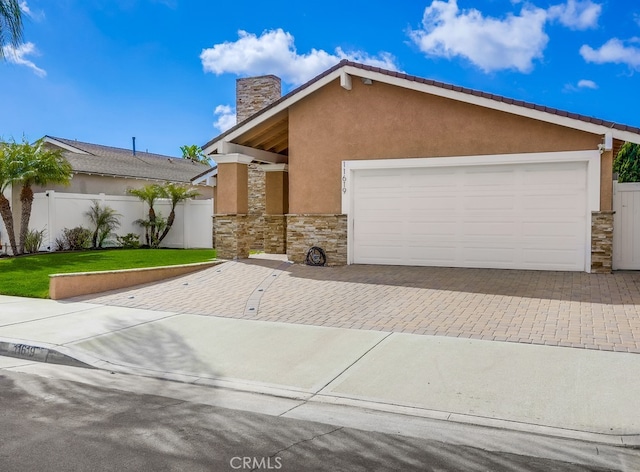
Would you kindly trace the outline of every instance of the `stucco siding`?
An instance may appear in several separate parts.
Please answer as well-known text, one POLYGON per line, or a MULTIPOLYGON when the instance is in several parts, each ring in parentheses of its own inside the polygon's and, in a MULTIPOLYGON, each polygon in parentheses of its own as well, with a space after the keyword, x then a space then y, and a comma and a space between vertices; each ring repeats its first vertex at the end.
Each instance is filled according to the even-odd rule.
MULTIPOLYGON (((601 141, 600 136, 498 111, 376 82, 372 85, 365 85, 354 76, 351 91, 341 88, 337 81, 319 90, 292 106, 289 111, 289 214, 324 214, 341 213, 341 164, 342 160, 436 157, 584 150, 595 150, 601 141)), ((603 198, 610 198, 611 190, 602 188, 603 198)), ((607 181, 603 177, 603 186, 608 186, 607 181)))

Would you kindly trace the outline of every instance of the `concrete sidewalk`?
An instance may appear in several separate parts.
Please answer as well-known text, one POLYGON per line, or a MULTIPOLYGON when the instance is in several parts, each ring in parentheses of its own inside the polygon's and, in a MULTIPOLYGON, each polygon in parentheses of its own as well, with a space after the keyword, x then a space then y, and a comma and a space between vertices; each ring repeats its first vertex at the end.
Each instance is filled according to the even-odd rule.
POLYGON ((281 396, 297 400, 351 405, 389 412, 602 442, 619 445, 640 445, 640 356, 636 354, 468 339, 235 319, 162 311, 0 296, 0 355, 63 363, 75 359, 95 368, 281 396))

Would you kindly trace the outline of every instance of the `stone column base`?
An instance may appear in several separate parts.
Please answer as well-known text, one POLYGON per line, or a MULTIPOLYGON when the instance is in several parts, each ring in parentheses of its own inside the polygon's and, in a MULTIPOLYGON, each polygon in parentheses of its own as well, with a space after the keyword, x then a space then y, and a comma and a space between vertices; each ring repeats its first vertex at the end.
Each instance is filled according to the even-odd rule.
POLYGON ((265 215, 264 247, 264 251, 269 254, 286 254, 286 242, 287 238, 286 229, 286 219, 285 215, 265 215))
POLYGON ((327 266, 339 266, 347 264, 347 215, 341 214, 325 214, 321 215, 299 214, 287 214, 286 219, 286 236, 287 254, 290 261, 297 263, 304 263, 309 249, 315 246, 322 248, 327 255, 327 266))
POLYGON ((613 229, 613 220, 615 211, 601 211, 599 212, 592 212, 591 247, 591 273, 612 273, 613 229))
POLYGON ((216 237, 215 245, 217 252, 218 259, 240 259, 249 257, 249 236, 247 228, 248 224, 248 220, 247 215, 228 215, 217 215, 214 217, 215 239, 216 237))

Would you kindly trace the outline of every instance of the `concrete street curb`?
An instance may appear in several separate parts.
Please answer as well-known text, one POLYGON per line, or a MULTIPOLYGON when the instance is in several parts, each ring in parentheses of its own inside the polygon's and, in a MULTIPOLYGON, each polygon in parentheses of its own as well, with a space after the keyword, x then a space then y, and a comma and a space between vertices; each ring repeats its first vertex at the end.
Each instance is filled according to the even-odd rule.
POLYGON ((55 364, 93 369, 94 367, 62 353, 56 349, 53 349, 45 345, 37 345, 32 343, 28 343, 8 341, 0 341, 0 355, 9 357, 38 362, 55 364))
POLYGON ((601 433, 560 428, 478 416, 426 409, 327 394, 308 392, 239 379, 223 378, 212 378, 183 373, 174 373, 148 369, 125 363, 117 363, 104 359, 100 359, 84 351, 62 346, 49 346, 44 344, 24 343, 14 340, 0 340, 0 355, 38 362, 56 364, 93 369, 115 371, 121 373, 202 386, 259 394, 318 404, 331 404, 439 421, 487 427, 502 430, 515 431, 543 436, 584 441, 621 447, 640 448, 640 435, 625 435, 601 433))

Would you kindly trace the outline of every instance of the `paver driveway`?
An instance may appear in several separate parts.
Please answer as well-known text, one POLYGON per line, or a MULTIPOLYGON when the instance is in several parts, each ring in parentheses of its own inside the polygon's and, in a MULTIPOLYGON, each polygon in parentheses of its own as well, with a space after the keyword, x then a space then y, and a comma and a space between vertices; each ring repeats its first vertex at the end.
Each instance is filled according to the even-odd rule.
POLYGON ((355 265, 342 267, 312 267, 265 259, 249 259, 229 262, 200 272, 158 283, 74 299, 102 304, 206 315, 360 329, 365 329, 563 346, 640 353, 640 272, 622 272, 603 274, 509 270, 355 265))

